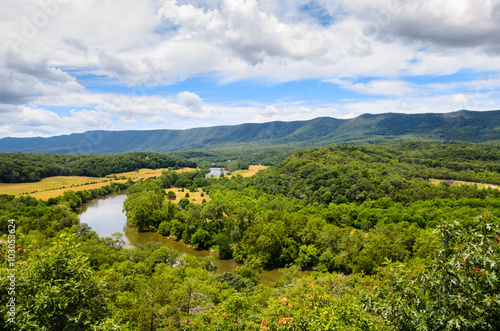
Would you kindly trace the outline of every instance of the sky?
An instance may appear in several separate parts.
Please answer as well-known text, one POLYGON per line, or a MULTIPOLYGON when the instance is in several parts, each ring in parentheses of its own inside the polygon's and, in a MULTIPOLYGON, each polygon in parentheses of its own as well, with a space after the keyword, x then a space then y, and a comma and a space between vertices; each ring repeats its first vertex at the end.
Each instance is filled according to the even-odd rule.
POLYGON ((366 113, 444 113, 465 109, 482 111, 500 109, 500 0, 187 0, 0 0, 0 137, 50 136, 95 130, 183 129, 197 127, 278 121, 306 120, 324 116, 347 119, 366 113))

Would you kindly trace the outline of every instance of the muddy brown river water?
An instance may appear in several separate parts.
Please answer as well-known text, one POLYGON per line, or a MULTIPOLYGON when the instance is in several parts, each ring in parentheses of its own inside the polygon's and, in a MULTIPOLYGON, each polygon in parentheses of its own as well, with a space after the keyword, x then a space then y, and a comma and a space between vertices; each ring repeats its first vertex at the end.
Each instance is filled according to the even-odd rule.
MULTIPOLYGON (((87 224, 102 237, 109 236, 114 233, 118 232, 124 234, 124 239, 127 246, 141 245, 149 241, 155 241, 161 243, 168 248, 176 250, 183 254, 188 254, 200 257, 204 257, 213 254, 208 251, 196 250, 186 243, 167 238, 157 233, 149 232, 138 232, 137 228, 127 226, 126 221, 126 216, 122 210, 124 200, 128 197, 124 194, 114 194, 85 203, 79 212, 80 222, 87 224)), ((237 264, 234 260, 221 260, 216 257, 215 265, 217 269, 216 273, 232 272, 237 264)), ((277 269, 271 270, 264 270, 260 278, 261 283, 266 284, 276 281, 279 277, 279 273, 277 269)))

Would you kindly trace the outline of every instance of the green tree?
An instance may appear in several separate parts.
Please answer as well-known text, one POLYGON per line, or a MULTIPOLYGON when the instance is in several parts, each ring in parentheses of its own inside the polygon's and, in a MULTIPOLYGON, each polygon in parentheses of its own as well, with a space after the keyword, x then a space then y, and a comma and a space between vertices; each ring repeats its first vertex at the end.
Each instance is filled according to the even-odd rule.
POLYGON ((140 191, 142 192, 135 193, 129 196, 125 201, 123 206, 130 224, 139 228, 141 232, 151 224, 151 220, 155 212, 161 209, 163 205, 164 198, 162 192, 148 191, 140 191))
POLYGON ((190 203, 189 199, 187 198, 183 198, 179 200, 179 205, 182 209, 186 209, 186 208, 190 203))
MULTIPOLYGON (((78 245, 74 243, 74 237, 66 235, 61 235, 50 249, 44 250, 40 249, 34 250, 26 261, 19 261, 17 268, 15 292, 17 313, 15 326, 5 322, 4 331, 12 327, 16 330, 88 330, 103 320, 107 312, 104 297, 104 283, 96 277, 89 265, 87 258, 78 251, 78 245)), ((2 268, 0 279, 2 291, 1 296, 2 310, 6 308, 8 296, 6 292, 8 281, 6 268, 2 268)))
POLYGON ((210 238, 210 234, 205 230, 201 228, 198 228, 191 238, 191 243, 195 246, 202 249, 206 249, 210 247, 211 240, 210 238))
POLYGON ((158 232, 163 235, 166 236, 168 236, 170 233, 170 226, 171 228, 170 222, 164 221, 159 225, 158 230, 158 232))
POLYGON ((167 196, 167 198, 171 200, 175 200, 177 198, 175 192, 172 191, 168 191, 167 196))
POLYGON ((369 299, 367 306, 374 309, 378 313, 384 315, 401 329, 408 330, 500 330, 500 300, 499 296, 500 280, 498 276, 500 272, 500 231, 498 227, 488 223, 488 217, 480 217, 476 227, 467 228, 454 221, 444 222, 438 228, 440 236, 440 248, 434 258, 433 263, 422 270, 413 271, 403 266, 390 267, 387 272, 388 283, 382 285, 376 294, 369 299))

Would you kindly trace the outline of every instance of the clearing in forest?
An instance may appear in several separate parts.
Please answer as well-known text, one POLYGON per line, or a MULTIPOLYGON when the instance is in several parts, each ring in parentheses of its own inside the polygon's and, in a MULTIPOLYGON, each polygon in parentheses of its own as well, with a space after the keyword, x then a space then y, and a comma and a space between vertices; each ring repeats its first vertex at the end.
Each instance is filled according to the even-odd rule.
MULTIPOLYGON (((184 188, 185 189, 179 188, 168 188, 170 189, 165 189, 165 191, 168 195, 169 190, 175 193, 176 197, 176 199, 172 199, 170 200, 174 203, 178 203, 180 199, 185 198, 186 198, 186 194, 189 194, 188 198, 190 202, 191 203, 198 204, 202 204, 203 200, 207 202, 211 200, 211 198, 205 193, 200 190, 196 192, 192 192, 191 190, 184 188)), ((168 197, 165 198, 168 199, 168 197)))
MULTIPOLYGON (((499 189, 500 191, 500 186, 491 184, 487 184, 474 182, 461 181, 455 180, 453 181, 453 185, 457 185, 461 186, 466 185, 477 185, 479 189, 486 189, 490 188, 495 189, 499 189)), ((439 179, 428 179, 431 184, 437 185, 443 182, 449 180, 439 179)))
POLYGON ((255 175, 258 171, 263 170, 268 168, 268 166, 258 165, 250 165, 248 170, 239 170, 232 172, 230 176, 227 177, 235 176, 239 174, 243 176, 244 177, 249 177, 255 175))
MULTIPOLYGON (((178 203, 180 199, 185 198, 187 192, 189 195, 188 200, 192 203, 197 204, 201 204, 204 200, 207 202, 211 200, 211 199, 207 194, 202 192, 201 190, 197 192, 193 192, 190 190, 185 188, 183 192, 181 188, 174 187, 174 188, 167 189, 164 191, 168 194, 169 190, 176 194, 176 199, 170 200, 174 203, 178 203)), ((231 177, 239 174, 245 177, 249 177, 255 175, 258 171, 263 170, 268 168, 267 166, 257 165, 250 165, 248 170, 239 170, 232 172, 232 174, 226 177, 231 177)))

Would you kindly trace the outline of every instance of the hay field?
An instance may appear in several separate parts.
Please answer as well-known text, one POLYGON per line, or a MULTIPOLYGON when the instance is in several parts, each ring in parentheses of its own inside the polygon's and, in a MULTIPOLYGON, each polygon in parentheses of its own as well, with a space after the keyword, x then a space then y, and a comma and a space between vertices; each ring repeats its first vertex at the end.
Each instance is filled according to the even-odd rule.
POLYGON ((98 178, 78 176, 57 176, 55 177, 51 177, 45 178, 39 182, 31 183, 4 183, 0 184, 0 194, 20 195, 24 194, 28 194, 39 199, 46 199, 60 195, 65 191, 71 189, 76 191, 81 190, 109 185, 110 181, 110 178, 98 178))
MULTIPOLYGON (((454 180, 454 185, 461 185, 459 186, 468 185, 477 185, 479 189, 488 189, 486 188, 499 189, 500 191, 500 186, 496 185, 479 183, 475 182, 470 182, 454 180)), ((429 179, 429 182, 432 184, 437 185, 444 181, 445 180, 435 179, 429 179)))
MULTIPOLYGON (((0 183, 0 194, 19 195, 29 195, 38 199, 47 200, 61 195, 68 190, 79 191, 99 188, 111 184, 112 182, 121 183, 126 182, 129 178, 135 181, 141 179, 145 179, 160 176, 162 172, 169 169, 139 169, 141 170, 122 173, 112 174, 102 178, 96 177, 74 176, 58 176, 45 178, 39 182, 31 183, 0 183)), ((186 189, 182 193, 179 188, 179 193, 175 192, 179 199, 183 198, 188 191, 191 197, 189 198, 192 203, 201 203, 204 198, 207 202, 211 199, 205 193, 205 197, 200 196, 201 192, 191 192, 186 189)), ((268 168, 265 166, 255 165, 251 165, 248 170, 242 170, 234 172, 233 175, 240 174, 244 177, 248 177, 253 175, 259 171, 268 168)), ((184 168, 174 171, 179 172, 192 172, 198 170, 195 168, 184 168)), ((178 189, 169 189, 173 191, 178 189)))
MULTIPOLYGON (((31 183, 0 183, 0 194, 19 195, 28 194, 36 198, 45 200, 56 197, 63 194, 67 190, 79 191, 99 188, 111 184, 112 182, 121 183, 125 182, 130 178, 135 181, 137 180, 160 176, 162 172, 169 169, 139 169, 141 170, 131 172, 112 174, 102 178, 79 176, 58 176, 45 178, 39 182, 31 183), (114 174, 117 179, 113 179, 114 174)), ((197 171, 193 167, 176 170, 176 172, 188 172, 197 171)))
POLYGON ((168 191, 172 191, 176 194, 177 198, 176 200, 170 200, 174 203, 178 203, 180 199, 184 198, 186 197, 186 193, 190 193, 188 198, 190 202, 190 203, 197 204, 201 204, 204 198, 207 202, 211 200, 211 199, 208 195, 200 190, 197 192, 192 192, 188 189, 185 188, 183 193, 181 188, 170 188, 165 190, 166 193, 170 192, 168 191), (201 196, 202 192, 204 195, 203 197, 201 196))
POLYGON ((256 165, 250 165, 249 168, 249 170, 238 170, 231 173, 230 177, 238 175, 238 174, 243 176, 244 177, 249 177, 255 175, 257 172, 268 168, 268 166, 256 165))

